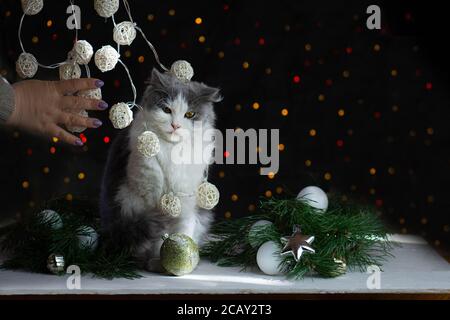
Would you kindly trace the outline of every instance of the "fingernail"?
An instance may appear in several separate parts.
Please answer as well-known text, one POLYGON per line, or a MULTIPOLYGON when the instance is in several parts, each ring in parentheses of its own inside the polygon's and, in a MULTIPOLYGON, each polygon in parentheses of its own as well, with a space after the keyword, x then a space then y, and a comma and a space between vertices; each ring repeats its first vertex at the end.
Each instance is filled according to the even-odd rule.
POLYGON ((83 142, 79 139, 76 139, 75 141, 75 145, 78 146, 83 146, 83 142))
POLYGON ((100 101, 98 105, 99 109, 100 109, 104 110, 108 108, 108 104, 106 102, 102 101, 100 101))
POLYGON ((101 80, 97 80, 96 79, 95 84, 97 88, 101 88, 104 84, 105 83, 101 80))
POLYGON ((99 120, 97 119, 96 118, 93 122, 94 127, 97 128, 101 126, 102 124, 103 123, 99 120))

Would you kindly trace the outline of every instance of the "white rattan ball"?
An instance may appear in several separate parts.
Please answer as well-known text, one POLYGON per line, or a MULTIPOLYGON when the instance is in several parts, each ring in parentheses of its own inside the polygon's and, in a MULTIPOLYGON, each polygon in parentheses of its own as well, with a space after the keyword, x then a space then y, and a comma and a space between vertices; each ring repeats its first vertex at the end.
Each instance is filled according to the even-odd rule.
POLYGON ((90 43, 84 40, 78 40, 75 44, 72 52, 75 56, 75 62, 81 65, 85 65, 89 63, 93 55, 93 48, 90 43))
POLYGON ((116 13, 119 7, 119 0, 95 0, 94 3, 94 8, 100 17, 108 18, 110 17, 116 13))
POLYGON ((196 194, 197 201, 197 205, 202 208, 209 210, 215 207, 218 203, 220 198, 220 194, 216 186, 208 182, 203 182, 197 189, 197 196, 196 194))
POLYGON ((38 69, 38 63, 36 59, 32 54, 28 53, 21 53, 17 61, 16 62, 16 70, 19 76, 24 79, 26 78, 30 78, 34 77, 38 69))
POLYGON ((158 138, 156 134, 151 131, 145 131, 138 137, 137 146, 137 150, 145 157, 150 158, 156 155, 160 150, 160 143, 158 138))
POLYGON ((114 27, 113 36, 114 41, 118 44, 121 45, 129 45, 133 42, 136 37, 136 33, 135 24, 129 21, 125 21, 118 24, 114 27))
POLYGON ((59 68, 59 72, 60 80, 79 79, 81 76, 81 70, 78 64, 76 63, 68 63, 61 65, 59 68))
POLYGON ((179 80, 187 82, 191 80, 194 75, 194 71, 190 63, 184 60, 178 60, 172 64, 170 72, 176 76, 179 80))
MULTIPOLYGON (((67 129, 69 131, 73 133, 81 133, 87 129, 86 127, 80 127, 76 126, 72 127, 68 126, 67 129)), ((77 114, 79 115, 86 118, 88 117, 88 112, 86 110, 82 110, 77 114)))
POLYGON ((95 99, 99 100, 102 99, 102 93, 100 88, 95 88, 97 89, 93 89, 83 90, 78 92, 77 95, 78 96, 90 99, 95 99))
POLYGON ((181 201, 179 197, 170 192, 171 193, 165 194, 163 195, 160 200, 160 205, 163 213, 172 217, 176 217, 180 216, 181 212, 181 201))
POLYGON ((28 15, 35 15, 39 13, 42 9, 44 5, 44 4, 43 0, 21 0, 22 8, 25 14, 28 15))
POLYGON ((99 49, 95 54, 95 63, 99 70, 103 71, 101 72, 106 72, 114 69, 119 59, 120 55, 112 46, 108 45, 106 45, 99 49))
POLYGON ((121 129, 125 128, 129 126, 133 120, 133 113, 129 106, 125 103, 121 102, 112 106, 109 113, 109 118, 113 125, 115 129, 121 129))

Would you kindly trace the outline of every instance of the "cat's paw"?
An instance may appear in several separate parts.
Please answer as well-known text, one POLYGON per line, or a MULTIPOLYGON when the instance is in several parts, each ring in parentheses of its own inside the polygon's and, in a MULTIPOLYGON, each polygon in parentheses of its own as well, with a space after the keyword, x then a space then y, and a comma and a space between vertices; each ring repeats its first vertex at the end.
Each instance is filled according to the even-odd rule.
POLYGON ((151 272, 164 273, 165 271, 162 265, 161 264, 161 260, 158 258, 151 258, 149 259, 148 259, 144 266, 147 271, 151 272))

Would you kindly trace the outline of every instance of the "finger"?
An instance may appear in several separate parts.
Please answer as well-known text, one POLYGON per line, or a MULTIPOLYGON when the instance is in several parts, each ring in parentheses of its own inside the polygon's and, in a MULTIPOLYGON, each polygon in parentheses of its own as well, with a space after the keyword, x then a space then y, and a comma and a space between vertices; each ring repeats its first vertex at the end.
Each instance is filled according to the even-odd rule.
POLYGON ((77 127, 96 128, 100 127, 103 123, 98 119, 86 117, 79 114, 72 113, 68 112, 61 112, 58 122, 59 124, 63 124, 67 127, 77 127))
POLYGON ((87 90, 91 89, 100 88, 104 85, 104 82, 98 79, 92 78, 83 78, 79 79, 76 79, 62 80, 57 83, 57 88, 61 95, 62 94, 73 94, 81 90, 87 90))
POLYGON ((108 104, 104 101, 103 100, 91 99, 82 97, 74 96, 64 96, 62 99, 62 103, 61 107, 66 110, 73 110, 77 111, 84 110, 104 110, 108 108, 108 104))
POLYGON ((80 138, 68 132, 60 127, 56 125, 53 125, 50 129, 50 131, 51 135, 66 143, 76 146, 83 146, 83 143, 80 138))

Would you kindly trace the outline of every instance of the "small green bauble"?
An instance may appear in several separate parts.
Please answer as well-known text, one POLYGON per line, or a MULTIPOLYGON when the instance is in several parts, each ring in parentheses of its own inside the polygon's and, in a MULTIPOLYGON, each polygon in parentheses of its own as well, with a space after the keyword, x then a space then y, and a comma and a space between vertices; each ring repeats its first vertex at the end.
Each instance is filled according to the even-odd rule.
POLYGON ((163 243, 160 250, 161 263, 165 270, 171 274, 179 276, 190 273, 197 267, 199 260, 199 250, 197 245, 189 236, 178 233, 174 233, 166 238, 163 243))

